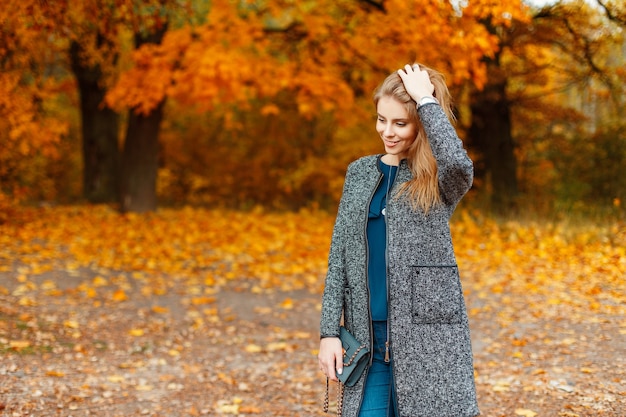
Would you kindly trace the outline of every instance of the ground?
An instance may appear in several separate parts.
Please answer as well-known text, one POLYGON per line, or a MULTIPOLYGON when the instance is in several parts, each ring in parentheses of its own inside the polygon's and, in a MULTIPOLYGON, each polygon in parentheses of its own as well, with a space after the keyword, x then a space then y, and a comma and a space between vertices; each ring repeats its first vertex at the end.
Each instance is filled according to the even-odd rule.
MULTIPOLYGON (((0 297, 0 408, 4 416, 224 416, 321 416, 326 382, 317 365, 319 294, 309 291, 286 291, 255 290, 243 281, 193 297, 176 290, 176 278, 169 277, 172 289, 159 295, 146 294, 139 285, 128 285, 123 297, 87 298, 78 285, 85 278, 80 271, 70 275, 60 271, 42 274, 28 299, 19 298, 19 282, 4 273, 0 278, 9 291, 0 297), (47 290, 45 283, 53 280, 64 284, 47 290)), ((501 302, 502 311, 498 311, 498 300, 490 300, 488 310, 478 292, 467 290, 466 296, 471 322, 479 402, 483 416, 596 416, 615 417, 626 416, 624 318, 591 314, 587 316, 562 305, 547 305, 540 315, 525 307, 525 300, 501 302), (498 320, 508 310, 507 320, 498 320)), ((331 414, 334 406, 335 386, 331 384, 331 414)), ((105 291, 112 278, 102 283, 105 291)))

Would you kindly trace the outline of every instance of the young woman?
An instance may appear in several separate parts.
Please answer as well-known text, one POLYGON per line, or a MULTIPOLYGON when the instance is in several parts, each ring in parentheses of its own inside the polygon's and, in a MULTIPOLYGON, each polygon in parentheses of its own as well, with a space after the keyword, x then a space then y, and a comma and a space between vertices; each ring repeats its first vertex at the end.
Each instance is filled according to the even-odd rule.
POLYGON ((374 93, 377 116, 376 128, 384 145, 385 154, 362 157, 349 165, 333 233, 322 303, 319 358, 320 369, 333 381, 343 368, 341 343, 338 337, 341 322, 359 341, 368 345, 372 354, 369 366, 355 386, 344 388, 343 417, 468 417, 478 415, 468 320, 448 222, 456 206, 472 185, 473 165, 451 123, 453 119, 450 96, 442 74, 418 64, 408 65, 387 77, 374 93))

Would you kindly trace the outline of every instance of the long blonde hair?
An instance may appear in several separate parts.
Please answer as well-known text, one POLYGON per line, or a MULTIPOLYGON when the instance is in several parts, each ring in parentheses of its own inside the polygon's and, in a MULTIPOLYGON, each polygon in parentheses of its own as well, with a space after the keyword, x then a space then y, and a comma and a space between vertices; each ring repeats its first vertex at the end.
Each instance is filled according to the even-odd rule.
MULTIPOLYGON (((438 171, 437 164, 416 108, 417 104, 406 91, 402 79, 395 71, 387 77, 374 91, 373 99, 376 107, 381 97, 391 97, 404 104, 410 120, 418 125, 418 132, 416 138, 409 147, 407 159, 408 165, 413 175, 412 179, 402 184, 397 195, 406 197, 414 209, 420 208, 426 213, 441 201, 438 183, 438 171)), ((438 101, 451 122, 456 121, 452 109, 451 97, 445 82, 445 77, 440 72, 419 64, 414 64, 413 68, 418 65, 420 69, 427 71, 434 88, 434 96, 438 101)))

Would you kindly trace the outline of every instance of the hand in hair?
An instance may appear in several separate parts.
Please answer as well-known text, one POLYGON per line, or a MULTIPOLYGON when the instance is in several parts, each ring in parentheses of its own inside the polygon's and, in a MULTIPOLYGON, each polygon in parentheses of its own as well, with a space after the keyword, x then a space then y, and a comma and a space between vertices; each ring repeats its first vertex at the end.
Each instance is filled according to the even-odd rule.
POLYGON ((432 97, 434 92, 434 86, 431 81, 428 72, 425 70, 421 70, 417 64, 413 66, 407 64, 403 69, 399 69, 397 72, 401 78, 407 92, 416 103, 419 103, 423 97, 432 97))

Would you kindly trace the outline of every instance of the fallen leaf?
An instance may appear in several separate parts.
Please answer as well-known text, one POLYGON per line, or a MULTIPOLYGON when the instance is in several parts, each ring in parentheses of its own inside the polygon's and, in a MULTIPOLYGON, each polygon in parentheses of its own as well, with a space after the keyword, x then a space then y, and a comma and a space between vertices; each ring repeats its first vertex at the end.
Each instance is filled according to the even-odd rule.
POLYGON ((20 350, 31 346, 31 342, 24 340, 13 340, 9 342, 9 347, 12 349, 16 350, 20 350))
POLYGON ((289 310, 293 308, 293 300, 290 298, 286 298, 280 305, 281 308, 289 310))
POLYGON ((245 351, 249 353, 258 353, 263 351, 263 349, 261 346, 254 344, 249 344, 245 347, 245 351))
POLYGON ((205 296, 201 297, 195 297, 191 299, 191 304, 194 305, 201 305, 213 303, 216 301, 215 297, 208 297, 205 296))
POLYGON ((77 321, 73 320, 65 320, 63 323, 66 328, 76 329, 79 328, 79 324, 77 321))
POLYGON ((129 334, 136 337, 143 336, 145 332, 144 331, 143 329, 136 328, 134 329, 129 330, 129 334))
POLYGON ((534 417, 538 414, 537 413, 531 410, 527 409, 516 409, 515 412, 516 415, 524 417, 534 417))
POLYGON ((113 294, 112 298, 113 300, 114 301, 119 302, 126 301, 128 298, 125 292, 121 289, 117 289, 113 294))

